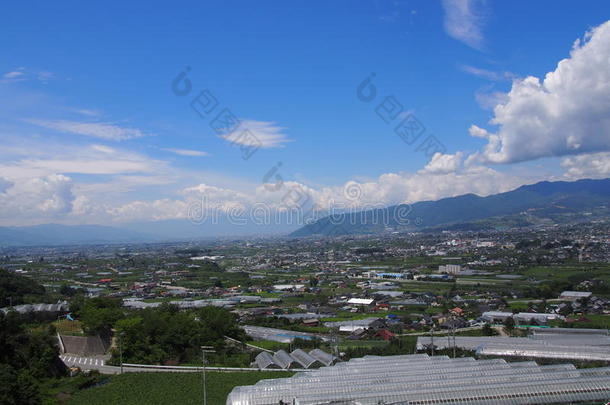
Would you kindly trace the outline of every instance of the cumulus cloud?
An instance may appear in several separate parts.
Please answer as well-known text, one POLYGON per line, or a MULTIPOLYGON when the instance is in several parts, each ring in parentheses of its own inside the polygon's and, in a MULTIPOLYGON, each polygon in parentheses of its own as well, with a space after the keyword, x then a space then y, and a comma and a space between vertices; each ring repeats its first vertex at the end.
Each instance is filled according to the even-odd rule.
POLYGON ((74 198, 72 191, 73 182, 70 178, 59 174, 44 177, 29 179, 25 181, 12 183, 0 193, 0 218, 2 218, 7 222, 11 222, 16 220, 24 221, 30 218, 38 218, 43 217, 48 219, 53 218, 61 214, 67 214, 71 211, 74 198))
POLYGON ((235 205, 245 205, 253 203, 255 201, 255 197, 235 190, 208 185, 203 183, 195 186, 186 188, 181 191, 181 194, 190 199, 200 199, 204 197, 212 204, 218 208, 225 206, 229 207, 235 205))
MULTIPOLYGON (((138 200, 112 207, 103 207, 104 215, 114 221, 119 222, 146 221, 156 221, 170 219, 182 219, 187 218, 189 207, 188 203, 183 200, 160 199, 152 201, 146 201, 138 200)), ((100 211, 100 208, 93 208, 94 211, 100 211)))
POLYGON ((427 165, 419 172, 426 173, 449 173, 454 172, 458 170, 462 162, 463 156, 463 152, 458 152, 455 154, 447 154, 435 153, 427 165))
MULTIPOLYGON (((443 170, 422 170, 416 174, 402 173, 390 173, 384 174, 372 181, 355 183, 361 188, 360 197, 352 204, 356 207, 377 204, 383 206, 404 203, 413 203, 421 201, 432 200, 471 193, 483 196, 506 191, 532 180, 500 172, 486 167, 476 166, 451 172, 443 170)), ((341 193, 347 185, 337 188, 323 188, 320 192, 320 199, 340 201, 345 200, 341 193)), ((449 155, 442 155, 435 160, 439 167, 453 165, 457 158, 449 155), (438 162, 451 162, 444 165, 438 162)), ((322 206, 332 206, 330 201, 320 201, 322 206)))
POLYGON ((480 50, 484 47, 484 38, 482 31, 485 22, 484 9, 484 3, 479 0, 443 0, 444 16, 444 27, 448 35, 461 42, 475 49, 480 50))
POLYGON ((248 147, 271 148, 281 147, 290 140, 284 132, 285 128, 279 126, 273 122, 269 122, 250 120, 245 119, 241 121, 241 125, 237 129, 230 133, 221 137, 234 144, 243 145, 248 147))
MULTIPOLYGON (((145 195, 160 195, 176 188, 176 183, 182 181, 188 184, 192 174, 184 174, 171 167, 169 163, 121 148, 115 148, 100 144, 86 145, 78 145, 50 140, 43 145, 39 144, 36 139, 19 138, 15 139, 7 137, 8 144, 0 144, 0 172, 5 180, 0 180, 0 194, 4 189, 5 212, 15 212, 15 215, 1 216, 0 224, 22 224, 65 220, 71 223, 104 223, 112 220, 112 216, 108 213, 108 208, 145 195), (35 179, 48 179, 58 175, 77 179, 69 184, 75 197, 72 211, 50 215, 38 209, 39 215, 34 222, 34 208, 29 209, 31 217, 22 216, 19 211, 26 194, 23 184, 29 184, 35 179), (17 198, 17 194, 23 197, 17 198)), ((39 199, 34 195, 32 201, 39 199)))
POLYGON ((45 128, 52 129, 57 131, 98 138, 106 140, 119 141, 142 137, 146 135, 140 130, 135 128, 124 127, 109 123, 97 122, 86 122, 63 120, 28 120, 28 122, 45 128))
MULTIPOLYGON (((213 215, 246 216, 261 208, 274 215, 296 209, 303 214, 300 219, 322 217, 330 213, 350 209, 358 211, 384 207, 390 205, 437 199, 471 193, 483 196, 509 190, 526 183, 531 183, 543 179, 532 177, 527 178, 481 166, 461 167, 462 154, 450 155, 437 154, 426 168, 416 173, 388 173, 367 181, 350 181, 336 186, 314 187, 295 181, 288 181, 271 184, 259 184, 240 190, 203 183, 183 188, 173 196, 147 200, 140 197, 136 200, 96 198, 102 190, 98 184, 75 185, 69 177, 59 174, 19 181, 5 181, 5 190, 0 193, 0 217, 5 224, 17 219, 22 223, 28 218, 37 218, 39 222, 47 222, 51 219, 73 223, 121 223, 137 221, 152 221, 168 219, 196 219, 202 216, 209 218, 213 215)), ((121 182, 114 181, 108 184, 108 193, 123 192, 121 182)), ((151 180, 146 176, 121 176, 134 178, 125 180, 127 185, 151 180)))
POLYGON ((477 156, 480 162, 493 163, 512 163, 550 156, 573 155, 606 151, 610 150, 610 74, 609 64, 610 56, 610 20, 588 32, 583 40, 575 42, 569 57, 559 62, 555 70, 547 74, 543 80, 532 76, 514 81, 505 101, 494 108, 494 116, 490 123, 499 127, 497 132, 491 132, 476 126, 471 127, 471 135, 487 139, 487 144, 477 156))
POLYGON ((591 178, 605 178, 610 177, 610 152, 600 152, 602 153, 586 154, 575 156, 567 157, 562 160, 561 165, 566 171, 564 176, 570 179, 591 178))
MULTIPOLYGON (((486 167, 477 166, 450 172, 423 170, 415 174, 397 173, 384 174, 373 180, 357 182, 353 180, 337 186, 315 188, 299 182, 287 181, 278 186, 260 185, 249 191, 245 192, 203 184, 185 188, 180 193, 182 198, 146 201, 140 200, 121 205, 103 207, 104 215, 114 221, 123 222, 138 220, 149 220, 191 218, 195 207, 197 213, 210 218, 211 213, 246 215, 261 207, 275 213, 297 208, 303 213, 309 213, 318 217, 346 209, 363 210, 385 207, 389 205, 439 199, 469 193, 473 193, 484 196, 513 189, 525 183, 536 182, 538 178, 525 178, 500 172, 486 167)), ((440 155, 435 161, 438 166, 455 166, 454 162, 459 160, 460 156, 440 155)), ((93 212, 99 213, 99 209, 92 209, 93 212)))

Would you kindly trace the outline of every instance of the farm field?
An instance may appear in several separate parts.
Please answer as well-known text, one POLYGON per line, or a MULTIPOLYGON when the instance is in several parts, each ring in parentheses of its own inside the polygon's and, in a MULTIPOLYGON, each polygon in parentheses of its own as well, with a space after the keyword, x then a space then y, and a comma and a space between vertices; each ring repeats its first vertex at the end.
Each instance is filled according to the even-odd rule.
POLYGON ((575 322, 574 327, 589 328, 610 329, 610 315, 594 314, 589 314, 584 316, 585 320, 581 321, 575 322))
MULTIPOLYGON (((114 376, 106 384, 96 387, 83 390, 74 395, 67 404, 74 405, 108 405, 112 404, 131 405, 178 404, 185 405, 202 403, 202 375, 198 373, 127 373, 114 376)), ((262 379, 290 377, 293 373, 287 372, 255 372, 233 373, 207 372, 208 405, 224 405, 228 393, 236 386, 253 384, 262 379)))

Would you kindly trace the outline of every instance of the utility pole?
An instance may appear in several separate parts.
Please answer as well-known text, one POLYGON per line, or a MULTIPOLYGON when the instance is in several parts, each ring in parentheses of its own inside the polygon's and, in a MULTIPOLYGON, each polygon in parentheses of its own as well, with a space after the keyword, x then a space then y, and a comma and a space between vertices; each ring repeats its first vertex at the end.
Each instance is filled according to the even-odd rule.
POLYGON ((203 396, 203 405, 207 405, 207 397, 206 376, 206 356, 205 358, 206 353, 215 353, 213 346, 201 346, 202 356, 202 374, 203 396))
POLYGON ((333 329, 331 335, 331 340, 334 356, 338 359, 339 359, 338 340, 339 340, 337 335, 335 331, 335 329, 333 329))
POLYGON ((455 322, 454 320, 452 329, 453 335, 453 357, 455 360, 455 322))
POLYGON ((122 341, 123 337, 125 334, 124 332, 120 332, 119 335, 119 342, 120 360, 120 374, 123 374, 123 358, 122 341))
POLYGON ((432 356, 434 356, 434 326, 433 324, 430 331, 431 333, 431 346, 432 356))

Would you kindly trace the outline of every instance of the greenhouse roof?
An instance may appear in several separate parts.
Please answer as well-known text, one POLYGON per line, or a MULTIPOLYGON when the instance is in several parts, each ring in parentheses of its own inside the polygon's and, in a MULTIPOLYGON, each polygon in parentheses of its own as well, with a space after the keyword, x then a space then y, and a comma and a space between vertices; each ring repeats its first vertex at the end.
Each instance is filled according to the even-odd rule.
POLYGON ((451 359, 446 356, 431 357, 424 354, 395 356, 367 356, 305 373, 298 373, 290 378, 262 380, 254 385, 234 388, 227 398, 226 405, 274 405, 284 403, 304 405, 343 404, 377 405, 381 403, 398 405, 451 404, 564 404, 588 401, 606 401, 610 396, 610 367, 578 369, 569 364, 541 366, 532 361, 509 363, 502 359, 476 360, 472 358, 461 358, 451 359))

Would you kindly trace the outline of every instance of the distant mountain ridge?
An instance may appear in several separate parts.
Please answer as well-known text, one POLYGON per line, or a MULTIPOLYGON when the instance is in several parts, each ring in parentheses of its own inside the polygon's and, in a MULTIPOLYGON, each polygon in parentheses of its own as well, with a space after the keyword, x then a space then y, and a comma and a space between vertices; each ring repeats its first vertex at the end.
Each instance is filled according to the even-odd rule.
POLYGON ((93 225, 71 225, 49 224, 18 227, 0 227, 0 246, 19 246, 52 245, 95 244, 99 244, 123 242, 143 242, 155 239, 149 235, 129 230, 107 226, 93 225))
POLYGON ((138 222, 122 224, 116 226, 47 224, 31 226, 20 226, 0 227, 0 247, 29 246, 89 245, 100 244, 164 242, 190 241, 214 238, 229 237, 269 236, 286 235, 297 227, 291 224, 270 224, 262 227, 255 224, 237 225, 221 216, 216 223, 208 222, 201 224, 193 223, 186 219, 179 219, 148 222, 138 222))
POLYGON ((482 197, 471 194, 431 201, 418 202, 411 205, 401 205, 361 212, 339 214, 323 218, 301 228, 292 233, 292 237, 303 237, 317 235, 327 236, 340 235, 378 233, 391 229, 401 231, 418 230, 463 224, 495 218, 500 222, 502 217, 510 217, 508 223, 525 221, 524 225, 532 220, 563 221, 575 220, 584 215, 592 215, 588 210, 603 207, 594 214, 601 215, 609 214, 610 200, 610 179, 594 180, 586 179, 572 182, 543 182, 523 186, 508 192, 482 197), (515 217, 521 213, 523 218, 515 217))

